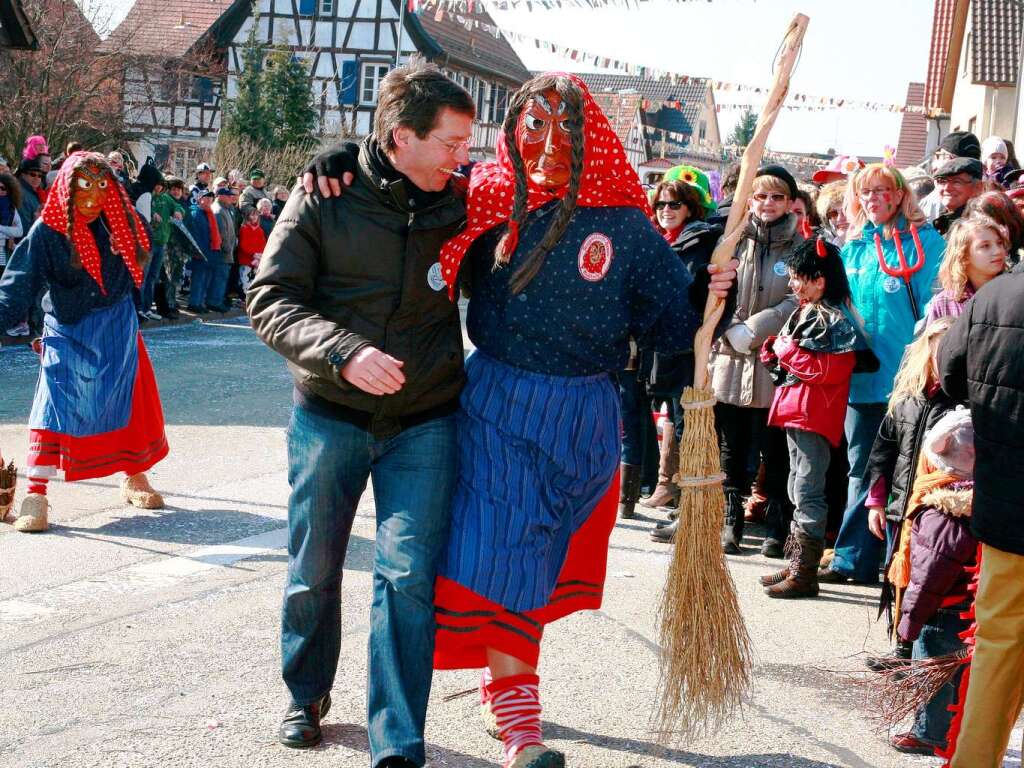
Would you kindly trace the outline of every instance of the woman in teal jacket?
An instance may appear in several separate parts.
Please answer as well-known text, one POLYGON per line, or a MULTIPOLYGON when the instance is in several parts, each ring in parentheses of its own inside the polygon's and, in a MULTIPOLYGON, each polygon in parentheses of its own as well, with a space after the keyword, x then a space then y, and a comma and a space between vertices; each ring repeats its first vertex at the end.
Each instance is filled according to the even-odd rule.
POLYGON ((912 340, 915 326, 935 290, 946 243, 925 218, 899 170, 880 164, 870 165, 855 174, 846 193, 845 208, 850 227, 847 242, 842 251, 854 305, 861 315, 880 369, 873 373, 858 373, 853 376, 845 425, 850 467, 847 506, 831 566, 819 572, 819 580, 836 583, 851 580, 860 583, 875 583, 878 578, 882 541, 869 530, 865 503, 869 490, 865 476, 869 453, 879 428, 905 346, 912 340))

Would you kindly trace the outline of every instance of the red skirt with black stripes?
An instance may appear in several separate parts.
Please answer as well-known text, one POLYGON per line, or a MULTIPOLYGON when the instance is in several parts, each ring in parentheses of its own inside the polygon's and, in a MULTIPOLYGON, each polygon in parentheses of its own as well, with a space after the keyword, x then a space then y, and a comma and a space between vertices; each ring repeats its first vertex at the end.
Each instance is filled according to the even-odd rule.
POLYGON ((491 648, 516 658, 533 667, 538 666, 541 639, 546 625, 577 611, 599 609, 602 603, 610 536, 616 521, 620 482, 617 472, 611 486, 585 522, 573 535, 555 588, 546 605, 526 612, 511 611, 450 579, 438 577, 435 591, 435 615, 437 628, 434 661, 435 669, 481 668, 487 666, 486 649, 491 648))

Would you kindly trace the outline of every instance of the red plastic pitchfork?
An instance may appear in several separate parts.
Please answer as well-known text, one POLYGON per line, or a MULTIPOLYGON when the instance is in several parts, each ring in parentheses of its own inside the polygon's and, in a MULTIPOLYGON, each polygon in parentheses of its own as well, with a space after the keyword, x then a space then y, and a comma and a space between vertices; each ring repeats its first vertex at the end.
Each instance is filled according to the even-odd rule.
POLYGON ((923 268, 925 261, 925 253, 919 237, 917 225, 911 224, 910 229, 916 252, 916 259, 913 264, 908 265, 903 249, 899 230, 893 229, 893 238, 899 262, 899 268, 889 266, 885 258, 880 234, 876 231, 874 238, 880 267, 885 274, 892 277, 902 278, 906 286, 911 307, 915 320, 919 320, 921 316, 911 283, 911 277, 923 268))

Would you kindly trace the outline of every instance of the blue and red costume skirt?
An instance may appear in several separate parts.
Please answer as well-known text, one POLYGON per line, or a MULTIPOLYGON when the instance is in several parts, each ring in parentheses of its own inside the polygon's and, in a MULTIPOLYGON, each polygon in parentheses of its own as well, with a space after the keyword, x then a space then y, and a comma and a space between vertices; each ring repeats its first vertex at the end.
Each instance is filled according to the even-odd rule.
POLYGON ((138 322, 130 296, 115 305, 93 311, 77 323, 63 324, 50 315, 45 315, 41 367, 29 422, 30 433, 28 467, 52 467, 63 471, 65 481, 104 477, 120 472, 133 474, 146 471, 168 454, 162 409, 153 371, 138 326, 138 322))
POLYGON ((467 360, 467 378, 458 419, 458 475, 448 547, 440 568, 434 597, 437 632, 434 667, 440 669, 485 667, 488 646, 536 667, 544 625, 576 611, 598 608, 602 602, 609 539, 617 514, 620 440, 620 406, 617 386, 609 375, 574 377, 551 376, 518 369, 476 352, 467 360))

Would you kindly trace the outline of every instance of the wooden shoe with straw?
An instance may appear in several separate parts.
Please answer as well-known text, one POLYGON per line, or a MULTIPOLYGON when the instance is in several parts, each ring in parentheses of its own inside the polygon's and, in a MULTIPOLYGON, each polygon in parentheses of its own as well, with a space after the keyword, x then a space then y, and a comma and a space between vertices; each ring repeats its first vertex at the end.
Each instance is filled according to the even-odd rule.
POLYGON ((0 458, 0 522, 6 522, 8 516, 14 504, 17 481, 17 470, 12 460, 5 468, 0 458))

